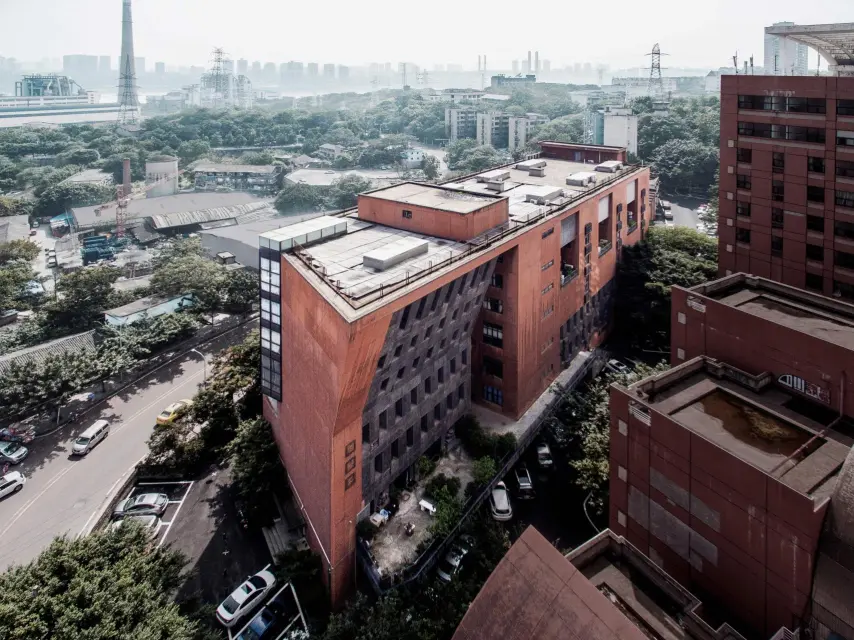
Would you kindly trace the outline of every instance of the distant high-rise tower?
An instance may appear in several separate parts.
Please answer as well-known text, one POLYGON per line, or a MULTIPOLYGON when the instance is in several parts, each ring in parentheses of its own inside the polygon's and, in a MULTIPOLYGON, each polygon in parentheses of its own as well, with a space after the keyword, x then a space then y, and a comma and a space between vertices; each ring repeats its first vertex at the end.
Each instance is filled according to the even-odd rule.
POLYGON ((535 54, 534 73, 538 73, 540 72, 540 68, 539 53, 540 52, 536 51, 535 54))
POLYGON ((136 77, 133 36, 131 0, 123 0, 122 35, 121 54, 119 68, 119 78, 118 97, 121 108, 119 116, 119 125, 123 127, 133 127, 139 124, 139 101, 136 77))

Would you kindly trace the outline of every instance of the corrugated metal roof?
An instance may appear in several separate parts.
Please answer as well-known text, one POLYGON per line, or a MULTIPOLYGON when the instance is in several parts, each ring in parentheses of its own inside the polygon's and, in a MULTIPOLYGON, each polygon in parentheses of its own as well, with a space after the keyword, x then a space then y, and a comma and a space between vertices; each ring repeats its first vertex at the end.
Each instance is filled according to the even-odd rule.
POLYGON ((151 226, 157 230, 236 218, 237 216, 267 208, 268 202, 257 202, 227 207, 221 207, 151 216, 151 226))
POLYGON ((273 174, 278 170, 278 165, 250 165, 226 164, 204 163, 199 163, 193 168, 193 172, 230 173, 243 173, 266 174, 273 174))
POLYGON ((12 352, 0 357, 0 374, 4 374, 13 363, 22 364, 39 364, 50 358, 56 357, 64 353, 75 353, 95 349, 94 337, 95 329, 87 332, 61 338, 42 344, 12 352))

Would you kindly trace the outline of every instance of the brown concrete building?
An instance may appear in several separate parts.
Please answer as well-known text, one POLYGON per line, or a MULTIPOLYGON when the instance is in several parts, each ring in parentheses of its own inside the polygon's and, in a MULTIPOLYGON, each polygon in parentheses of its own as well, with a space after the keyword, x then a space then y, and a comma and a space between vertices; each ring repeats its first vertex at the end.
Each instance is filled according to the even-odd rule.
POLYGON ((564 557, 533 528, 529 527, 513 545, 482 587, 453 636, 453 640, 493 640, 498 637, 522 640, 745 640, 740 633, 718 618, 697 598, 621 536, 607 529, 564 557))
POLYGON ((746 272, 821 293, 854 299, 854 77, 840 77, 723 75, 721 97, 719 267, 721 275, 738 272, 746 272))
POLYGON ((356 523, 386 504, 390 485, 411 479, 418 457, 441 446, 448 429, 478 401, 513 418, 522 414, 581 349, 600 343, 610 321, 611 283, 621 246, 639 241, 647 220, 648 169, 622 165, 622 150, 543 142, 541 157, 438 186, 405 183, 360 195, 358 209, 297 224, 261 235, 262 378, 265 417, 271 422, 298 502, 307 520, 309 542, 324 558, 336 602, 348 588, 354 563, 356 523), (595 168, 583 161, 587 152, 603 155, 607 163, 580 187, 568 178, 595 168))
POLYGON ((753 374, 718 360, 700 356, 626 388, 611 388, 611 428, 610 529, 627 539, 712 608, 725 612, 728 620, 744 634, 767 638, 781 628, 802 628, 808 614, 816 554, 829 501, 852 442, 850 425, 840 421, 827 422, 804 407, 803 395, 779 383, 776 373, 753 374))

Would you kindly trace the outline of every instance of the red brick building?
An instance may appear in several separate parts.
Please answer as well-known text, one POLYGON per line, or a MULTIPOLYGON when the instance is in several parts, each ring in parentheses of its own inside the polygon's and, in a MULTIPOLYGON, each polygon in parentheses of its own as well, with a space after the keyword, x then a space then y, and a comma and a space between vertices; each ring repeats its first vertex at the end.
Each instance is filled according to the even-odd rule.
POLYGON ((768 638, 782 627, 803 629, 809 614, 816 555, 828 505, 852 442, 850 429, 839 423, 824 423, 805 414, 800 398, 769 373, 753 374, 717 360, 700 356, 626 388, 611 388, 611 461, 609 526, 701 599, 709 615, 721 616, 744 634, 768 638))
POLYGON ((836 77, 723 75, 721 99, 719 266, 721 275, 743 271, 816 292, 854 299, 854 77, 836 77))
POLYGON ((612 282, 621 246, 638 242, 647 223, 648 168, 623 166, 624 150, 543 142, 540 157, 467 177, 442 186, 405 183, 360 195, 358 209, 285 227, 260 236, 262 379, 265 418, 271 421, 297 502, 306 518, 309 542, 324 559, 334 601, 340 601, 351 580, 356 542, 355 525, 387 504, 389 487, 411 480, 421 454, 441 448, 447 430, 478 401, 513 418, 522 415, 581 349, 601 343, 610 322, 612 282), (585 161, 592 152, 609 163, 599 168, 585 161))

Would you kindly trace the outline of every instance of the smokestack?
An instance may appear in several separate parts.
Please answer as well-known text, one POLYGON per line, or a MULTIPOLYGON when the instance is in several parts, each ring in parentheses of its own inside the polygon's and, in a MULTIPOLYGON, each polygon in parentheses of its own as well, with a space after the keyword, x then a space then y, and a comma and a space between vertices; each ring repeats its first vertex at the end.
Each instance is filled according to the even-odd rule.
POLYGON ((481 71, 482 67, 481 60, 481 55, 478 55, 478 71, 481 71))
POLYGON ((131 162, 129 158, 124 158, 122 162, 123 170, 123 197, 129 197, 131 190, 131 162))
POLYGON ((482 70, 485 71, 487 70, 487 66, 486 61, 487 58, 485 54, 483 56, 483 66, 482 70))
POLYGON ((539 53, 537 50, 535 53, 535 63, 534 65, 535 73, 539 73, 540 67, 539 57, 539 53))
POLYGON ((528 53, 527 62, 527 72, 530 73, 532 72, 532 53, 529 49, 528 53))

